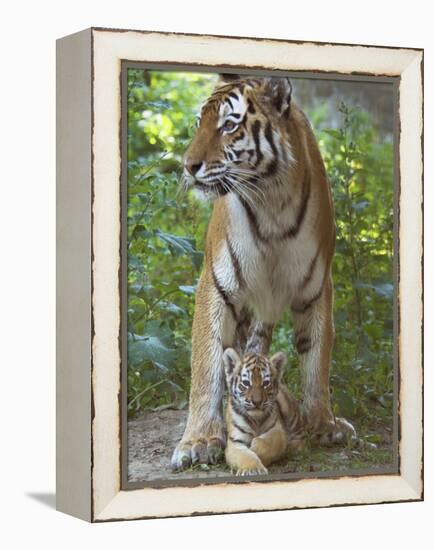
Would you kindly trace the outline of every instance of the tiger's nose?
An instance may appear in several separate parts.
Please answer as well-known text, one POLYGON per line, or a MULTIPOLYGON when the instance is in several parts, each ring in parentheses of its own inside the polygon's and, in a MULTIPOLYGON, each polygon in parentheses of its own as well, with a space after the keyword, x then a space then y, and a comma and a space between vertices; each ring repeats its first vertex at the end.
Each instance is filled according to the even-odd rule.
POLYGON ((262 398, 262 394, 259 392, 253 392, 252 396, 251 397, 252 402, 255 407, 260 407, 262 404, 263 399, 262 398))
POLYGON ((197 173, 202 167, 204 163, 202 161, 190 160, 186 160, 185 163, 185 167, 188 172, 194 177, 197 173))

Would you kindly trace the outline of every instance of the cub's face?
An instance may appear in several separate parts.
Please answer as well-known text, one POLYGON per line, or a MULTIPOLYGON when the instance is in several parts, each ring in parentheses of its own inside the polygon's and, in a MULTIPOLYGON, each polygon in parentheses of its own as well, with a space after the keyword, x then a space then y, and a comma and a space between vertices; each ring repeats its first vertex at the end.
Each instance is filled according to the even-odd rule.
POLYGON ((288 120, 291 95, 291 85, 286 78, 261 78, 256 79, 241 79, 219 85, 202 107, 198 121, 197 131, 184 156, 184 179, 188 187, 194 187, 203 198, 215 198, 234 191, 249 202, 249 198, 259 198, 263 195, 262 180, 277 175, 282 168, 290 163, 291 151, 282 131, 288 120))
POLYGON ((247 353, 241 359, 234 349, 229 348, 224 352, 223 359, 225 369, 227 385, 230 396, 240 407, 248 412, 261 411, 266 411, 274 405, 282 375, 283 368, 286 363, 286 356, 282 353, 278 353, 274 355, 269 359, 263 355, 255 353, 247 353))

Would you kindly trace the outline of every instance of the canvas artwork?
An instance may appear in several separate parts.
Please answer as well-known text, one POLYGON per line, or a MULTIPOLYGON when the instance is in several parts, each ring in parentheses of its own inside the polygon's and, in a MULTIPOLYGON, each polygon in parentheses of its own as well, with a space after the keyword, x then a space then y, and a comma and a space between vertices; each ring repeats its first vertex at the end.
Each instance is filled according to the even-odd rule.
POLYGON ((256 481, 349 475, 398 473, 397 306, 394 278, 397 264, 396 237, 397 83, 388 78, 345 78, 249 71, 243 73, 152 67, 137 63, 123 63, 122 76, 123 286, 123 410, 122 427, 125 488, 178 484, 256 481))
POLYGON ((423 49, 91 28, 60 39, 57 44, 57 235, 56 500, 58 510, 94 522, 423 500, 423 49))

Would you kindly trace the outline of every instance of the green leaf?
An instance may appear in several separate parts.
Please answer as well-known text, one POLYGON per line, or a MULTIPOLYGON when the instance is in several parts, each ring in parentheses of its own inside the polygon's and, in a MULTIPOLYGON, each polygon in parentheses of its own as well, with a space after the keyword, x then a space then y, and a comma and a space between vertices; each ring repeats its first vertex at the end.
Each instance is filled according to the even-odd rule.
POLYGON ((362 200, 362 201, 355 203, 352 206, 353 209, 357 211, 361 211, 368 207, 370 203, 366 200, 362 200))
POLYGON ((194 263, 195 267, 200 268, 202 262, 203 254, 202 252, 197 251, 194 239, 189 237, 175 235, 157 230, 155 233, 162 241, 166 243, 173 254, 178 255, 186 255, 190 257, 194 263))
POLYGON ((163 309, 167 311, 176 315, 185 315, 187 314, 185 310, 177 305, 173 303, 167 302, 161 302, 160 305, 161 309, 163 309))
POLYGON ((194 286, 192 286, 180 285, 179 288, 182 292, 188 295, 194 295, 196 291, 196 287, 194 286))
POLYGON ((169 102, 161 101, 147 101, 149 102, 144 102, 144 107, 154 107, 160 110, 166 110, 171 108, 171 104, 169 102))
POLYGON ((322 132, 333 137, 333 138, 341 140, 343 136, 341 130, 329 129, 323 129, 322 132))
POLYGON ((187 237, 183 237, 167 233, 157 230, 155 233, 160 239, 168 244, 172 248, 175 253, 182 254, 190 254, 195 252, 195 248, 193 244, 193 239, 187 237))
POLYGON ((135 335, 135 338, 130 340, 128 343, 128 358, 132 365, 136 366, 141 364, 145 361, 151 361, 167 367, 173 363, 177 356, 176 350, 168 348, 158 337, 149 335, 143 336, 135 335))
POLYGON ((373 285, 373 288, 378 295, 385 298, 390 299, 393 297, 393 284, 389 283, 383 283, 381 284, 377 284, 373 285))
POLYGON ((150 320, 146 325, 144 334, 150 336, 154 336, 158 338, 168 347, 169 347, 172 341, 173 337, 172 332, 163 322, 156 320, 150 320))

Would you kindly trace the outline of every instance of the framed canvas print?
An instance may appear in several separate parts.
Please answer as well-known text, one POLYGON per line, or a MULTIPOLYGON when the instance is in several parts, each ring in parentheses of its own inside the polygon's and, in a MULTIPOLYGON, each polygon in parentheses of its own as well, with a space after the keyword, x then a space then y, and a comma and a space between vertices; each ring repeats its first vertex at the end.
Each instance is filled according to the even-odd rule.
POLYGON ((421 500, 423 496, 422 233, 423 177, 423 50, 93 28, 58 40, 57 53, 57 509, 93 522, 131 519, 421 500))

